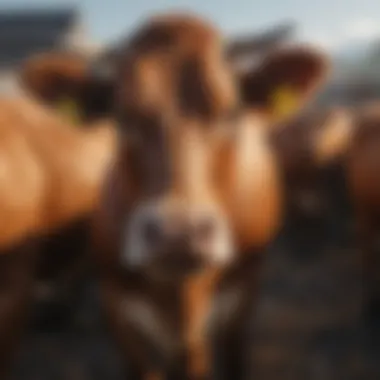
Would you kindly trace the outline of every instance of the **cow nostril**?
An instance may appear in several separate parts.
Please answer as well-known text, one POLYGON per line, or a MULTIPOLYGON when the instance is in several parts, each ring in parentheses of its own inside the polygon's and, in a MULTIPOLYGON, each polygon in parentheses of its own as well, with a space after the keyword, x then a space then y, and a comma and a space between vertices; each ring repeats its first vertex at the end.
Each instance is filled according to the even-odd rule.
POLYGON ((212 218, 206 218, 201 220, 196 224, 194 233, 197 240, 204 241, 206 241, 210 239, 213 235, 216 229, 215 220, 212 218))
POLYGON ((159 223, 155 220, 151 219, 146 221, 145 222, 142 227, 142 235, 144 240, 150 244, 154 244, 158 243, 161 239, 162 235, 162 229, 159 223))

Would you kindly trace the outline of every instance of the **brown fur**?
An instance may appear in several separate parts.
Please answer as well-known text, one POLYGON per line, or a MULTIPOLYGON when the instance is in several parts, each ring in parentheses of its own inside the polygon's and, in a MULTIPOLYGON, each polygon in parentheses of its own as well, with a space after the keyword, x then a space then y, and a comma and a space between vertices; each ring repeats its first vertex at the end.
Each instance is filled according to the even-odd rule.
MULTIPOLYGON (((338 108, 330 109, 313 109, 286 121, 273 131, 271 138, 283 171, 288 196, 289 206, 292 211, 304 216, 320 215, 326 211, 323 196, 318 191, 327 179, 322 176, 328 167, 344 163, 345 155, 351 145, 354 132, 354 125, 352 116, 349 110, 338 108)), ((332 182, 327 185, 332 187, 332 182)))
POLYGON ((80 215, 84 215, 93 209, 98 199, 98 191, 105 171, 113 154, 113 132, 111 127, 106 125, 87 131, 81 131, 69 126, 55 116, 29 100, 10 100, 2 99, 0 104, 2 123, 4 165, 14 165, 10 168, 4 167, 4 183, 1 187, 3 193, 1 198, 4 221, 0 242, 2 246, 10 245, 21 237, 40 231, 55 230, 80 215), (14 175, 14 179, 5 176, 14 175), (17 193, 14 189, 19 189, 17 193))

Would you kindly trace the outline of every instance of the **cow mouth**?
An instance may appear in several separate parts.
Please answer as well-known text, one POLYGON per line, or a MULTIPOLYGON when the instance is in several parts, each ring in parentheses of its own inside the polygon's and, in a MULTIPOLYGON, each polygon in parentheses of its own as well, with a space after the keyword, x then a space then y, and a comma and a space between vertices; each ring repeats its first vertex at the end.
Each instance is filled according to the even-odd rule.
POLYGON ((158 259, 153 261, 150 266, 149 271, 155 274, 169 278, 173 279, 176 278, 181 278, 193 275, 198 274, 204 271, 208 266, 205 260, 199 255, 190 253, 189 253, 178 252, 164 255, 158 259))

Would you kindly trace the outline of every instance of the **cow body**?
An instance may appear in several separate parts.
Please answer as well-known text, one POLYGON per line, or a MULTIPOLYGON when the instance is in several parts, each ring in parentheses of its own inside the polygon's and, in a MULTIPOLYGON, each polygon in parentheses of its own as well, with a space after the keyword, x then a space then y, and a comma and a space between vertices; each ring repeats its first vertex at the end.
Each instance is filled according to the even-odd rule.
POLYGON ((0 183, 0 206, 2 210, 0 242, 1 264, 3 273, 2 292, 0 330, 2 343, 1 354, 1 371, 5 371, 17 340, 33 300, 39 301, 41 284, 52 286, 50 282, 61 277, 65 280, 67 271, 71 272, 71 267, 84 252, 90 218, 100 194, 100 189, 105 172, 113 153, 113 129, 106 125, 84 132, 69 126, 61 119, 29 99, 1 99, 0 105, 2 144, 0 163, 2 167, 0 183), (58 248, 66 244, 64 251, 58 248), (78 257, 73 257, 73 252, 78 253, 78 257), (49 274, 45 273, 50 265, 49 274))
POLYGON ((2 131, 4 135, 3 164, 2 205, 4 219, 2 231, 10 231, 1 235, 1 246, 11 244, 21 236, 38 231, 53 230, 62 226, 79 215, 84 215, 92 210, 96 202, 103 174, 111 156, 113 132, 111 127, 103 126, 84 132, 71 128, 58 118, 29 100, 3 100, 0 106, 3 112, 2 131), (14 175, 14 179, 9 180, 9 175, 14 175), (18 193, 12 189, 17 187, 18 193))

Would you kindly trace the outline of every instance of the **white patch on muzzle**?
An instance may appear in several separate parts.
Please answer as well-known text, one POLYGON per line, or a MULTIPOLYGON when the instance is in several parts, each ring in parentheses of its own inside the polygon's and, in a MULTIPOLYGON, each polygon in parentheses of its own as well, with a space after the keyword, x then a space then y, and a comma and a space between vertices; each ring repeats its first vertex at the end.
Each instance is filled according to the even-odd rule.
POLYGON ((122 262, 125 266, 134 268, 142 266, 149 259, 148 244, 143 238, 141 231, 141 227, 146 219, 150 217, 153 214, 158 216, 160 212, 159 207, 159 202, 151 201, 153 202, 147 202, 137 208, 132 214, 130 218, 126 223, 122 237, 123 240, 122 245, 122 262))
MULTIPOLYGON (((131 216, 124 229, 122 247, 121 260, 125 266, 135 268, 142 267, 149 262, 154 249, 144 238, 142 231, 144 223, 147 219, 159 219, 172 210, 171 204, 162 200, 154 200, 140 205, 131 216)), ((212 238, 200 247, 198 247, 206 261, 213 265, 227 265, 234 257, 234 246, 231 231, 227 220, 221 212, 213 210, 212 214, 215 219, 216 227, 212 238)), ((186 214, 190 217, 197 217, 200 212, 206 212, 206 208, 194 208, 186 207, 186 214)))

